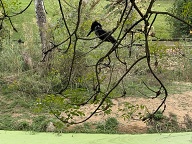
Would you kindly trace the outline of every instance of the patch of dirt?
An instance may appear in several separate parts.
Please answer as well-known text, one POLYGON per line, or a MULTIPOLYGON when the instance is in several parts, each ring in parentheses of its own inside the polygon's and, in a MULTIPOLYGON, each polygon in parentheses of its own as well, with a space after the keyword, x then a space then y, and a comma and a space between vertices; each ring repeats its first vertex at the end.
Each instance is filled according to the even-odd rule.
MULTIPOLYGON (((158 107, 162 100, 158 99, 149 99, 141 98, 127 97, 125 98, 119 98, 115 100, 113 100, 114 106, 112 107, 112 111, 110 115, 105 115, 102 113, 98 113, 91 117, 87 122, 100 122, 104 121, 109 117, 114 117, 118 120, 119 124, 119 130, 120 132, 133 133, 145 133, 147 130, 146 123, 140 120, 132 120, 134 119, 129 120, 125 120, 122 116, 122 112, 117 110, 122 107, 123 102, 128 102, 135 105, 135 104, 142 105, 146 105, 149 111, 153 111, 158 107)), ((164 115, 169 116, 170 113, 177 115, 177 120, 181 125, 184 121, 184 117, 187 113, 190 116, 192 116, 192 91, 188 91, 180 94, 177 94, 169 95, 166 102, 166 109, 164 113, 164 115)), ((86 116, 91 114, 92 110, 94 110, 95 106, 91 105, 92 106, 86 106, 82 109, 85 111, 86 116)), ((80 121, 79 117, 75 120, 80 121)))

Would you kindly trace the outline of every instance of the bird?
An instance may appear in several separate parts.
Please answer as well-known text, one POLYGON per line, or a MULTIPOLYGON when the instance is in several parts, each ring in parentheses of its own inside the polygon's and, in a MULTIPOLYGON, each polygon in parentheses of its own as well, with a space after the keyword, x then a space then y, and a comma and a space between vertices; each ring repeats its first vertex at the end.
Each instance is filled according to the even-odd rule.
POLYGON ((20 39, 17 40, 17 41, 19 44, 24 43, 24 41, 20 39))
POLYGON ((87 37, 93 32, 95 32, 96 36, 98 36, 99 39, 106 42, 111 42, 113 44, 117 43, 117 40, 112 36, 111 36, 110 32, 108 32, 102 29, 102 26, 99 22, 95 21, 94 21, 91 26, 91 29, 87 36, 87 37))
POLYGON ((23 44, 25 42, 21 39, 17 39, 19 40, 12 40, 18 42, 18 44, 23 44))

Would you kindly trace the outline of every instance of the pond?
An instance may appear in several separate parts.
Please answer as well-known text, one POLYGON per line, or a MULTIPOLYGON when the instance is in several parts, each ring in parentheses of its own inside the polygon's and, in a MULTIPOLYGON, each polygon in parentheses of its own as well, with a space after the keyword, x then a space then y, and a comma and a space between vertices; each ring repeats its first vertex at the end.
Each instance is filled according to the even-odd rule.
POLYGON ((135 135, 127 134, 92 134, 72 133, 57 134, 53 133, 41 133, 31 132, 11 131, 2 131, 4 130, 0 131, 0 144, 192 144, 192 132, 178 133, 165 133, 159 134, 161 133, 155 134, 139 134, 135 135))

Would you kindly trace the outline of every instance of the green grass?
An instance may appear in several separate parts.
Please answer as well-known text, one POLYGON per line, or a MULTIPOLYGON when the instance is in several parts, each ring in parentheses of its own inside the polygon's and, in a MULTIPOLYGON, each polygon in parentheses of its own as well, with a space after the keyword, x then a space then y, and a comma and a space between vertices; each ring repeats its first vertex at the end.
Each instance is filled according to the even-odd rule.
MULTIPOLYGON (((14 33, 12 36, 13 39, 19 39, 17 38, 27 39, 26 36, 26 32, 29 30, 26 28, 32 27, 34 32, 34 33, 38 33, 38 29, 36 25, 36 16, 35 9, 33 1, 31 5, 23 14, 22 14, 12 18, 12 20, 14 24, 18 31, 18 33, 14 33)), ((156 35, 157 37, 162 38, 170 38, 169 30, 170 28, 168 25, 167 21, 166 23, 166 16, 164 15, 158 15, 158 16, 155 23, 154 24, 156 35)), ((48 20, 53 26, 55 22, 55 21, 52 17, 51 19, 52 16, 57 14, 61 12, 59 12, 58 3, 50 0, 46 1, 45 2, 46 9, 48 13, 47 18, 48 16, 48 20)), ((108 2, 100 2, 95 8, 93 11, 90 11, 93 16, 91 17, 90 17, 92 21, 96 20, 103 21, 103 17, 104 18, 106 13, 103 11, 103 9, 107 3, 108 2), (97 9, 102 9, 102 11, 100 10, 97 9)), ((152 10, 159 11, 167 11, 168 8, 172 6, 173 0, 166 2, 168 1, 163 0, 159 0, 155 2, 155 4, 152 10)), ((104 20, 108 22, 103 24, 109 30, 110 27, 114 27, 112 24, 110 19, 115 19, 110 16, 104 20)), ((24 8, 28 5, 29 2, 25 0, 20 0, 21 3, 20 10, 24 8)))
MULTIPOLYGON (((17 33, 13 31, 14 32, 11 37, 12 37, 13 40, 16 40, 20 38, 25 41, 26 39, 26 32, 29 30, 26 30, 30 27, 34 29, 33 30, 37 32, 37 28, 35 24, 36 20, 36 15, 34 9, 34 2, 32 2, 32 3, 28 9, 23 13, 15 17, 11 18, 13 23, 15 27, 18 31, 18 33, 17 33)), ((29 1, 23 0, 19 0, 20 3, 21 1, 20 8, 17 10, 18 12, 24 9, 29 3, 29 1)))
MULTIPOLYGON (((167 16, 165 15, 160 15, 160 13, 157 17, 155 22, 154 25, 156 36, 159 38, 171 38, 170 33, 170 29, 172 28, 170 28, 166 19, 167 16)), ((154 5, 152 9, 152 10, 156 11, 160 11, 160 12, 164 11, 168 11, 168 7, 169 8, 172 6, 173 2, 173 0, 168 0, 170 1, 164 0, 157 0, 154 5)), ((151 20, 153 18, 152 16, 151 20)))

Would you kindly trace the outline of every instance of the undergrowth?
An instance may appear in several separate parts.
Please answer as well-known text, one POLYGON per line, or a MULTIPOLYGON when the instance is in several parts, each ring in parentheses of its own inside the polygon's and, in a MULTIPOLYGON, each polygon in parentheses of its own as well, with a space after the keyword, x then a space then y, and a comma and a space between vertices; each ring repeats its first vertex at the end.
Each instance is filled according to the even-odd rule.
MULTIPOLYGON (((34 21, 26 19, 32 23, 25 22, 19 25, 22 32, 16 35, 11 35, 11 39, 5 38, 1 39, 0 44, 1 45, 0 52, 0 110, 0 129, 7 130, 21 130, 42 131, 46 131, 47 126, 51 121, 54 124, 56 132, 71 132, 64 129, 66 126, 50 116, 45 112, 46 116, 34 112, 33 109, 37 98, 41 98, 48 93, 55 93, 57 92, 67 85, 67 81, 70 72, 69 68, 72 61, 73 52, 69 50, 68 56, 64 52, 67 46, 61 46, 60 50, 54 52, 53 58, 51 62, 52 68, 47 72, 41 61, 41 47, 39 38, 35 22, 34 21), (25 42, 20 44, 16 41, 21 37, 25 42)), ((192 50, 185 46, 185 42, 181 42, 174 47, 168 47, 157 42, 150 45, 152 58, 152 66, 156 74, 165 84, 171 93, 175 93, 190 90, 192 89, 192 85, 185 86, 185 82, 192 82, 191 71, 192 71, 191 56, 192 50)), ((70 89, 65 92, 66 95, 72 95, 74 96, 73 100, 79 102, 77 98, 86 98, 92 91, 94 83, 93 79, 94 71, 89 68, 100 58, 100 56, 105 54, 107 50, 105 48, 109 44, 103 44, 100 48, 83 57, 73 62, 74 72, 71 78, 70 89)), ((143 97, 152 95, 152 93, 143 83, 143 81, 153 89, 158 87, 157 83, 148 78, 153 76, 150 74, 146 64, 142 62, 133 69, 125 79, 123 84, 121 85, 113 92, 111 97, 117 97, 117 94, 125 89, 127 92, 125 97, 132 96, 138 96, 143 97)), ((117 133, 119 123, 116 118, 108 118, 105 122, 95 123, 97 124, 86 123, 70 131, 79 132, 115 133, 117 133)), ((161 132, 178 131, 181 129, 178 124, 176 116, 172 115, 168 117, 164 117, 161 113, 157 113, 156 120, 149 123, 150 127, 149 132, 161 132)), ((95 40, 91 43, 79 42, 78 44, 77 56, 83 56, 91 46, 98 44, 99 41, 95 40)), ((127 60, 131 64, 137 58, 143 54, 142 47, 134 47, 132 55, 134 55, 127 60)), ((187 130, 191 130, 191 118, 186 115, 185 120, 187 130)), ((123 58, 127 58, 127 53, 120 50, 120 54, 123 58)), ((121 67, 118 67, 117 75, 122 72, 121 67)), ((107 77, 102 77, 103 81, 110 78, 106 76, 107 77)), ((81 33, 85 35, 86 31, 82 29, 81 33)), ((103 89, 107 89, 107 86, 102 85, 103 89)), ((169 37, 167 33, 162 37, 169 37)), ((114 78, 111 83, 116 81, 114 78)), ((57 42, 61 39, 57 38, 57 42)), ((161 17, 160 20, 165 19, 161 17)), ((85 27, 87 31, 89 28, 85 27)), ((59 34, 57 37, 61 37, 59 34)))

